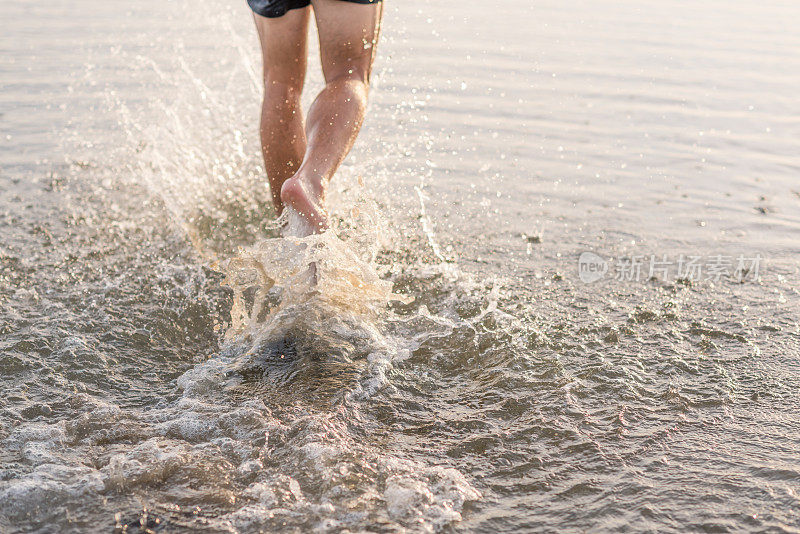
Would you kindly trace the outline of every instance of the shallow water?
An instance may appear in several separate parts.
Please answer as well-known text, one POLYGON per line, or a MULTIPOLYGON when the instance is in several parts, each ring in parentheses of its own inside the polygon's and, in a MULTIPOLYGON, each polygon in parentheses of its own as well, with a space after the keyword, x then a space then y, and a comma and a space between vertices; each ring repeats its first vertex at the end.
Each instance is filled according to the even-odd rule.
MULTIPOLYGON (((1 532, 365 531, 798 531, 800 527, 800 294, 800 194, 799 7, 793 2, 603 2, 506 2, 488 11, 484 3, 392 2, 388 6, 367 124, 330 192, 335 235, 281 239, 273 225, 255 135, 259 93, 257 44, 245 3, 207 2, 202 13, 182 1, 117 5, 81 0, 53 5, 7 0, 0 5, 5 30, 0 39, 0 521, 1 532), (603 278, 588 284, 577 258, 592 251, 603 278), (680 257, 697 257, 702 270, 677 272, 680 257), (633 256, 641 261, 640 272, 621 270, 633 256), (648 276, 651 256, 665 264, 648 276)), ((315 63, 306 97, 321 86, 315 63)))

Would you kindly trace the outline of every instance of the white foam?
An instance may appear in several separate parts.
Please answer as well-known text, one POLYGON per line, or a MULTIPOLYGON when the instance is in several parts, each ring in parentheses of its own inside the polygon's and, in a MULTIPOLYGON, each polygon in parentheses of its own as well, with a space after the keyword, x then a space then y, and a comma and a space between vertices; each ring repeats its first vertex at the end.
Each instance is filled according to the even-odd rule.
POLYGON ((284 237, 305 237, 314 234, 316 230, 313 224, 312 224, 298 212, 290 206, 286 206, 281 217, 285 222, 285 224, 281 232, 284 237))
POLYGON ((0 482, 0 514, 12 519, 21 519, 36 516, 40 521, 50 519, 62 514, 64 505, 77 504, 87 499, 97 499, 105 487, 102 476, 97 470, 84 466, 72 466, 50 463, 37 466, 34 471, 12 480, 0 482))

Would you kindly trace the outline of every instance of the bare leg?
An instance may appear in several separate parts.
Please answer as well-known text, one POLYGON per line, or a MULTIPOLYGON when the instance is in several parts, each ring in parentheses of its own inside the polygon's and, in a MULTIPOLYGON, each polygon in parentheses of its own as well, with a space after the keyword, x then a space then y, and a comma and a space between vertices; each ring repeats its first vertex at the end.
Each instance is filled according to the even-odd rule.
POLYGON ((369 85, 369 77, 379 32, 382 4, 361 4, 341 2, 334 0, 312 0, 319 35, 322 65, 326 86, 313 103, 309 111, 306 131, 307 147, 302 163, 296 173, 284 183, 281 192, 282 201, 296 210, 318 231, 326 230, 328 223, 324 203, 326 188, 331 178, 352 147, 364 119, 369 85))
POLYGON ((262 151, 273 202, 279 214, 282 210, 281 188, 286 180, 296 173, 301 163, 307 146, 300 100, 306 71, 307 57, 307 35, 311 8, 291 10, 280 18, 267 18, 254 14, 262 50, 264 90, 260 127, 262 151))

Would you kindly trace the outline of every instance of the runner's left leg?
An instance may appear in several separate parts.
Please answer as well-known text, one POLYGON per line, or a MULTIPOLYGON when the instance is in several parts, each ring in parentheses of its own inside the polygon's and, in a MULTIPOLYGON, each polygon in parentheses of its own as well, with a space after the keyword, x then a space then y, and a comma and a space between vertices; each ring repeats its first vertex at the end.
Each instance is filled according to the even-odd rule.
POLYGON ((264 94, 260 126, 260 135, 265 168, 270 187, 273 202, 279 214, 283 208, 280 193, 284 182, 298 171, 306 149, 305 127, 300 101, 306 72, 307 58, 307 38, 311 7, 292 9, 279 18, 267 18, 253 13, 262 49, 264 94))

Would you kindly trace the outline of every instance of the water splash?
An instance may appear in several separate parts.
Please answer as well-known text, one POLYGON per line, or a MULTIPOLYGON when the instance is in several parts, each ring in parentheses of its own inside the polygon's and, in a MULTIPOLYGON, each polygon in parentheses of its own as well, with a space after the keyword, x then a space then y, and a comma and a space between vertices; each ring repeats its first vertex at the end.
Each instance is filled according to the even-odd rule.
MULTIPOLYGON (((399 208, 378 202, 374 193, 365 194, 361 175, 377 159, 355 154, 340 171, 329 194, 333 230, 311 235, 303 219, 290 210, 274 224, 259 155, 256 126, 260 87, 252 45, 226 12, 218 22, 234 55, 223 68, 208 70, 202 54, 217 55, 221 50, 196 47, 187 55, 180 38, 157 43, 144 53, 115 52, 137 83, 147 87, 143 101, 107 91, 108 112, 120 129, 109 153, 101 155, 89 144, 87 159, 103 157, 102 165, 93 166, 108 197, 135 190, 126 226, 169 227, 173 241, 144 243, 145 252, 132 244, 132 257, 148 252, 163 259, 165 293, 181 293, 190 312, 180 316, 186 328, 172 328, 159 347, 151 328, 138 328, 130 335, 142 353, 161 350, 154 382, 163 386, 164 396, 132 406, 124 394, 104 402, 87 393, 68 407, 72 422, 22 423, 10 436, 0 427, 1 448, 17 453, 30 463, 23 475, 0 485, 0 531, 6 519, 56 525, 63 510, 91 510, 87 517, 116 522, 116 528, 165 525, 195 529, 202 525, 229 532, 284 529, 338 531, 382 524, 393 530, 435 531, 459 519, 464 502, 481 497, 460 471, 393 449, 384 424, 371 412, 383 392, 392 392, 390 376, 398 361, 407 359, 419 341, 386 326, 396 320, 392 307, 413 301, 394 292, 392 276, 398 265, 379 262, 393 231, 382 214, 399 208), (180 288, 170 267, 180 261, 201 281, 195 295, 180 288), (190 344, 186 333, 214 336, 207 315, 226 332, 219 346, 190 344), (196 305, 211 286, 226 297, 203 306, 196 305), (174 253, 173 242, 181 242, 181 257, 164 257, 159 247, 174 253), (216 287, 217 272, 232 295, 216 287), (192 353, 185 361, 178 357, 179 350, 192 353), (138 210, 138 202, 147 205, 147 213, 138 210), (158 213, 158 224, 147 216, 158 213)), ((156 296, 131 283, 130 301, 152 298, 156 312, 165 307, 164 325, 176 322, 176 312, 156 296)), ((152 278, 152 270, 143 265, 140 275, 152 278)), ((111 375, 119 366, 109 363, 106 371, 111 375)), ((131 379, 120 376, 125 391, 131 379)), ((88 345, 79 352, 95 353, 88 345)), ((428 226, 425 234, 436 243, 428 226)))
POLYGON ((236 344, 247 343, 251 352, 266 345, 284 343, 287 338, 322 356, 340 352, 333 348, 353 343, 346 338, 355 337, 360 341, 380 338, 380 324, 388 303, 394 300, 409 302, 408 298, 393 293, 391 282, 382 279, 372 263, 364 260, 332 231, 299 237, 306 232, 307 222, 287 208, 284 232, 286 237, 261 240, 253 246, 239 251, 238 255, 221 263, 218 267, 225 275, 225 283, 233 289, 232 324, 225 339, 236 344))

